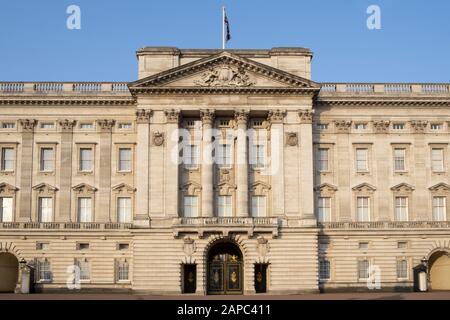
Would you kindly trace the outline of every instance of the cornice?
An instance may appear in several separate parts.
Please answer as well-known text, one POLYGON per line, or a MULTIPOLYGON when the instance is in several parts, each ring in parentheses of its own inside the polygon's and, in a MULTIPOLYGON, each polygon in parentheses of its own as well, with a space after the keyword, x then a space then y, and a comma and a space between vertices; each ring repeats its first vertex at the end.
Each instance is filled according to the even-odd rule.
POLYGON ((51 99, 45 98, 35 99, 15 97, 13 98, 0 98, 0 105, 136 105, 136 99, 132 98, 125 98, 119 99, 115 98, 95 99, 83 99, 65 98, 51 99))
POLYGON ((218 87, 145 87, 132 89, 134 93, 139 93, 164 95, 179 94, 183 95, 202 94, 215 94, 220 95, 225 94, 246 95, 250 94, 265 95, 295 95, 308 96, 312 97, 316 94, 317 90, 312 88, 290 88, 268 87, 218 87))
POLYGON ((314 102, 316 106, 368 106, 373 107, 396 106, 402 107, 421 106, 435 106, 450 107, 450 98, 438 98, 422 97, 418 97, 403 99, 394 99, 387 97, 375 97, 360 99, 362 98, 327 98, 319 97, 314 102))

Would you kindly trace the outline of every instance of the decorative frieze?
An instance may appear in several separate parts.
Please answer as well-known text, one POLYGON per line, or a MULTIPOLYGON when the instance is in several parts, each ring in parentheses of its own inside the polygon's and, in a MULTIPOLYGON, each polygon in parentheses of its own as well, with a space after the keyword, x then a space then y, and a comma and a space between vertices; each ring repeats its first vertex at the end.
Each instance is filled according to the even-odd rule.
POLYGON ((413 129, 416 133, 421 133, 425 132, 426 129, 428 124, 428 121, 422 120, 414 120, 410 122, 410 124, 413 129))
POLYGON ((181 120, 181 114, 179 110, 172 109, 170 110, 166 110, 165 112, 166 118, 166 122, 169 123, 176 123, 178 124, 181 120))
POLYGON ((140 109, 136 110, 136 122, 139 124, 148 124, 150 121, 151 117, 153 113, 152 110, 144 109, 140 109))
POLYGON ((33 119, 20 119, 19 122, 22 128, 22 131, 25 132, 33 132, 35 127, 37 123, 37 121, 33 119))
POLYGON ((389 129, 390 123, 390 121, 386 120, 376 120, 374 121, 373 122, 373 126, 376 133, 387 133, 389 129))
POLYGON ((298 112, 300 120, 300 123, 304 123, 308 124, 312 123, 313 119, 314 111, 312 110, 299 110, 298 112))
POLYGON ((335 128, 336 128, 338 132, 349 132, 349 131, 351 127, 352 121, 348 120, 338 120, 334 121, 335 128))
POLYGON ((63 132, 72 132, 74 127, 76 123, 76 121, 74 120, 64 119, 58 121, 60 129, 63 132))

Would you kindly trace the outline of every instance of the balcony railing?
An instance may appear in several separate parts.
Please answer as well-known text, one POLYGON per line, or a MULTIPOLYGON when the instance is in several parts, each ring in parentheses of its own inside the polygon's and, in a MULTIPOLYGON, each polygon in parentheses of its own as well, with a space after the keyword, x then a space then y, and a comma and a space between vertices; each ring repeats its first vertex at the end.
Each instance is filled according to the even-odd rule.
POLYGON ((174 220, 174 225, 183 226, 211 226, 215 225, 234 226, 271 226, 278 225, 278 218, 270 218, 262 217, 258 218, 234 217, 212 217, 210 218, 178 218, 174 220))
POLYGON ((431 95, 434 94, 450 94, 450 84, 440 83, 368 83, 321 83, 321 93, 341 93, 364 94, 406 94, 410 93, 427 94, 431 95))
POLYGON ((20 94, 33 93, 37 94, 50 93, 99 93, 103 92, 108 93, 129 93, 127 83, 123 82, 108 82, 104 83, 98 82, 0 82, 0 93, 9 94, 20 94))
POLYGON ((0 229, 24 229, 31 230, 29 229, 42 230, 121 230, 133 228, 131 223, 122 224, 122 223, 64 223, 50 223, 28 222, 14 222, 10 223, 4 222, 0 224, 0 229))
POLYGON ((386 222, 379 221, 375 222, 331 222, 319 223, 318 226, 325 229, 396 229, 419 228, 450 228, 450 221, 421 221, 399 222, 386 222))

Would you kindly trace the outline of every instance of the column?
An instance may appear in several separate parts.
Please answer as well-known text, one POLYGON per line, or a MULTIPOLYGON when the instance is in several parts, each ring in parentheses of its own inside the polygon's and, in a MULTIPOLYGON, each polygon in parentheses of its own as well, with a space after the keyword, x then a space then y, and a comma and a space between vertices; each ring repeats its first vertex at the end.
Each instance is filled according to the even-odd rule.
POLYGON ((179 197, 179 165, 178 161, 179 147, 179 123, 181 119, 181 114, 179 110, 172 110, 165 112, 166 118, 166 139, 167 143, 165 153, 165 169, 164 176, 165 190, 164 188, 165 196, 164 210, 166 217, 178 217, 179 211, 179 207, 178 203, 179 197))
POLYGON ((33 148, 34 128, 37 122, 36 120, 25 119, 23 120, 19 120, 21 126, 22 134, 21 156, 20 177, 20 186, 19 209, 19 221, 27 222, 31 220, 32 173, 33 167, 33 148))
POLYGON ((202 195, 201 216, 204 217, 213 217, 214 213, 213 198, 214 193, 213 190, 213 168, 212 145, 212 132, 214 119, 215 117, 214 110, 201 110, 200 115, 202 122, 202 143, 201 174, 202 195))
POLYGON ((99 157, 100 161, 99 176, 99 192, 98 207, 98 213, 95 218, 96 222, 110 222, 111 220, 110 214, 111 210, 111 165, 112 133, 112 129, 115 123, 115 120, 98 120, 97 122, 100 133, 100 148, 99 157))
POLYGON ((76 122, 77 121, 65 119, 59 121, 59 126, 61 134, 61 161, 60 170, 59 193, 59 214, 56 220, 58 222, 71 222, 71 215, 70 208, 71 210, 72 176, 72 157, 73 135, 73 128, 76 122))
POLYGON ((235 118, 237 126, 237 142, 236 146, 237 158, 235 167, 236 169, 236 182, 237 186, 236 199, 237 217, 249 217, 249 203, 248 195, 249 191, 248 186, 248 157, 247 134, 247 128, 249 112, 245 110, 240 110, 235 112, 235 118))
MULTIPOLYGON (((268 116, 268 120, 270 123, 270 139, 271 181, 272 190, 276 191, 271 193, 273 201, 272 208, 272 214, 275 216, 279 216, 284 215, 285 211, 284 203, 285 199, 284 166, 284 127, 283 123, 285 115, 285 111, 279 110, 270 110, 268 116)), ((295 146, 292 143, 288 146, 295 146)), ((298 138, 295 145, 297 147, 298 138)))
POLYGON ((149 149, 150 121, 152 114, 152 110, 140 109, 136 111, 137 140, 136 157, 136 213, 134 219, 134 223, 140 225, 147 225, 149 220, 149 149))

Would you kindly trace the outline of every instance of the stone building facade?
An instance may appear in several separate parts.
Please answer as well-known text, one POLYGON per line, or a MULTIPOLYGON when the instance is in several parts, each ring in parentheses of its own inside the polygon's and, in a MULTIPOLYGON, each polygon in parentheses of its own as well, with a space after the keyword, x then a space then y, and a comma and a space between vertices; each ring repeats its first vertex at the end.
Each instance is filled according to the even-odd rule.
POLYGON ((401 289, 410 290, 417 286, 419 271, 426 270, 429 284, 433 290, 450 289, 450 263, 449 182, 450 93, 448 84, 315 83, 311 79, 312 51, 302 48, 274 48, 270 50, 182 50, 170 47, 146 47, 138 51, 139 79, 131 83, 0 83, 0 291, 11 291, 23 285, 23 276, 30 273, 36 291, 97 290, 160 294, 289 294, 337 290, 401 289))

